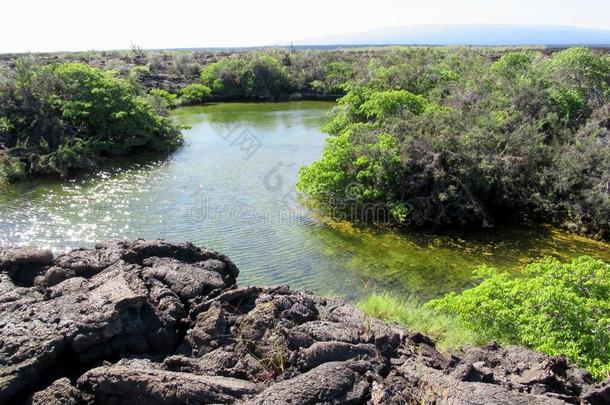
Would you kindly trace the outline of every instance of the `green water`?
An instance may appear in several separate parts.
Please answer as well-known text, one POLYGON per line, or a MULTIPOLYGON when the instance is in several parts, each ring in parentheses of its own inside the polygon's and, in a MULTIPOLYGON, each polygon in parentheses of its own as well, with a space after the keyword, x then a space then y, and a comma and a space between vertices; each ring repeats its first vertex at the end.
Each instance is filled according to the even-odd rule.
POLYGON ((318 129, 327 119, 333 104, 324 102, 295 102, 268 104, 225 104, 180 108, 174 112, 176 120, 191 127, 183 132, 187 143, 167 159, 150 161, 148 156, 136 157, 101 172, 64 181, 39 179, 0 190, 0 245, 37 245, 62 251, 72 247, 93 245, 95 241, 111 238, 162 238, 205 245, 227 253, 241 269, 240 284, 287 285, 323 294, 334 293, 356 298, 376 289, 390 290, 426 298, 471 285, 470 272, 480 264, 490 264, 505 269, 515 269, 536 258, 551 255, 567 259, 583 253, 610 260, 609 245, 566 235, 547 227, 500 229, 466 235, 417 233, 403 235, 392 232, 358 230, 344 224, 330 226, 317 222, 298 204, 294 188, 299 167, 320 158, 325 137, 318 129))

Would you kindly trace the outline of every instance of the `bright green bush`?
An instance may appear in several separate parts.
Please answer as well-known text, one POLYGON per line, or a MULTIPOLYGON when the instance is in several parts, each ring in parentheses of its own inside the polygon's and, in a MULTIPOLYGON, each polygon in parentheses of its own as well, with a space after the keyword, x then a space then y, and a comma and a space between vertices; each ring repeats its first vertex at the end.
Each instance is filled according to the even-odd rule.
MULTIPOLYGON (((348 204, 350 209, 354 213, 358 211, 353 209, 369 202, 383 201, 387 198, 392 206, 392 191, 396 186, 397 175, 403 169, 401 165, 400 151, 395 138, 391 135, 385 133, 373 134, 368 133, 369 124, 358 124, 352 126, 340 135, 329 138, 321 160, 301 170, 298 188, 322 203, 331 204, 348 204), (362 146, 357 149, 353 149, 349 146, 356 143, 362 146), (367 140, 361 139, 365 135, 367 140)), ((386 210, 385 213, 393 215, 398 222, 404 220, 399 206, 395 205, 394 210, 386 210)), ((351 218, 358 221, 363 218, 351 218)))
POLYGON ((569 85, 587 90, 592 90, 596 89, 605 90, 610 86, 610 79, 609 75, 610 67, 607 60, 592 50, 587 48, 570 48, 554 54, 548 61, 547 66, 547 71, 551 79, 559 83, 569 85))
POLYGON ((508 52, 501 56, 499 60, 493 63, 490 68, 491 72, 503 76, 513 78, 528 72, 535 58, 540 56, 539 53, 526 50, 521 50, 523 51, 508 52))
POLYGON ((391 116, 396 115, 405 110, 407 110, 415 114, 420 114, 425 110, 427 103, 426 99, 420 95, 416 95, 404 90, 395 90, 391 91, 374 92, 368 95, 367 99, 360 107, 361 112, 370 119, 382 120, 391 116))
POLYGON ((334 135, 339 135, 348 128, 351 124, 366 122, 366 118, 361 109, 362 104, 365 102, 368 96, 368 92, 364 89, 358 87, 348 92, 348 93, 343 97, 338 100, 332 120, 323 127, 322 130, 327 133, 334 135))
POLYGON ((322 128, 328 133, 337 135, 354 124, 361 123, 381 123, 386 119, 400 114, 404 112, 409 112, 413 114, 420 114, 428 109, 435 109, 434 105, 426 100, 423 96, 413 94, 405 90, 374 91, 364 88, 354 88, 338 101, 338 107, 332 120, 322 128))
POLYGON ((180 92, 183 98, 187 100, 190 103, 199 103, 203 102, 211 95, 212 91, 209 87, 199 83, 192 83, 181 89, 180 92))
POLYGON ((477 271, 477 277, 482 280, 480 284, 459 294, 452 293, 427 303, 425 308, 436 311, 442 315, 456 318, 462 324, 474 331, 479 331, 504 344, 521 344, 551 355, 565 355, 577 364, 590 370, 598 380, 608 378, 610 371, 610 265, 588 257, 581 257, 570 263, 562 263, 552 258, 526 267, 521 276, 514 276, 488 268, 477 271))
POLYGON ((147 145, 157 149, 173 148, 179 143, 180 135, 170 119, 154 113, 143 97, 134 94, 134 89, 126 80, 115 77, 111 74, 83 64, 69 63, 68 64, 52 65, 46 68, 50 75, 58 81, 57 86, 51 89, 50 97, 52 105, 61 111, 62 118, 66 119, 77 131, 87 135, 96 140, 95 147, 111 154, 123 154, 133 147, 147 145))
POLYGON ((0 117, 0 135, 8 135, 9 132, 13 130, 13 126, 9 119, 6 117, 0 117))
POLYGON ((260 99, 264 100, 279 99, 287 96, 293 89, 286 67, 275 57, 262 54, 249 54, 244 57, 229 57, 207 66, 201 71, 201 80, 203 84, 211 88, 214 94, 231 99, 260 99))
POLYGON ((127 80, 84 64, 76 63, 56 64, 38 68, 23 62, 13 78, 0 84, 0 115, 2 119, 2 145, 10 159, 3 164, 4 175, 10 178, 7 168, 17 168, 28 174, 43 173, 65 175, 71 170, 95 167, 102 157, 129 153, 135 146, 165 151, 173 149, 181 143, 180 130, 169 117, 161 115, 151 106, 143 94, 127 80))
POLYGON ((148 92, 154 96, 159 97, 164 99, 171 105, 173 105, 177 97, 177 95, 168 91, 163 89, 153 88, 148 92))
POLYGON ((558 109, 561 116, 563 116, 567 119, 575 118, 579 112, 585 107, 586 103, 585 95, 583 91, 579 91, 578 89, 564 87, 562 88, 554 89, 550 91, 550 98, 558 109))

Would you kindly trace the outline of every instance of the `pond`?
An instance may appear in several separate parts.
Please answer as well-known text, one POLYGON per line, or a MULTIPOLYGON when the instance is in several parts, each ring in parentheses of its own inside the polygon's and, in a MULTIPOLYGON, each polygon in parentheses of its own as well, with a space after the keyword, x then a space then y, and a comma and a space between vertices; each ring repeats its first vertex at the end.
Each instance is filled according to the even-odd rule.
POLYGON ((232 258, 241 270, 239 284, 277 285, 284 284, 322 294, 339 294, 354 299, 374 290, 389 290, 404 294, 414 294, 424 299, 471 286, 471 270, 484 263, 504 269, 515 269, 537 258, 552 255, 566 260, 584 253, 610 261, 609 244, 564 234, 550 227, 496 229, 464 235, 456 233, 435 234, 423 232, 400 233, 358 229, 348 225, 330 226, 315 220, 297 202, 295 187, 299 168, 321 157, 325 135, 320 132, 321 125, 328 119, 333 102, 293 102, 289 103, 231 103, 179 108, 172 113, 178 121, 190 127, 184 131, 186 144, 168 158, 152 161, 146 156, 125 161, 101 172, 65 180, 38 180, 25 182, 0 190, 0 245, 35 245, 60 251, 79 246, 92 246, 96 241, 111 238, 162 238, 208 246, 223 252, 232 258))

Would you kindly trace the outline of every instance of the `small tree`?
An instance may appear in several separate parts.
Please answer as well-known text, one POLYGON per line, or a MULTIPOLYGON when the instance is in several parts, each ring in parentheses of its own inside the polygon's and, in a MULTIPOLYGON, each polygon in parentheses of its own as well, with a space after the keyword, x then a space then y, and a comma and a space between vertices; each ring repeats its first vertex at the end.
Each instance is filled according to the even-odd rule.
POLYGON ((130 45, 130 49, 135 58, 144 58, 147 56, 142 48, 142 47, 132 42, 130 45))

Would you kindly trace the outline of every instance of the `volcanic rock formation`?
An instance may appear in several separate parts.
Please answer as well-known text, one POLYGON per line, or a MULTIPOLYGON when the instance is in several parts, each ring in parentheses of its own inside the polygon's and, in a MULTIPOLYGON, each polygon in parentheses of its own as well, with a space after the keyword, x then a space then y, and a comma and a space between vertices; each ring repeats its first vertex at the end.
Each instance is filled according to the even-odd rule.
POLYGON ((238 268, 226 256, 209 249, 163 241, 137 240, 133 242, 109 241, 98 244, 93 250, 79 249, 54 257, 50 252, 25 248, 0 250, 0 403, 69 404, 201 404, 216 403, 267 404, 377 404, 434 403, 471 404, 548 404, 579 403, 602 404, 610 402, 610 382, 593 386, 590 374, 560 357, 549 357, 521 347, 495 347, 471 348, 451 355, 440 353, 428 337, 368 317, 340 299, 321 298, 284 287, 237 287, 238 268))

